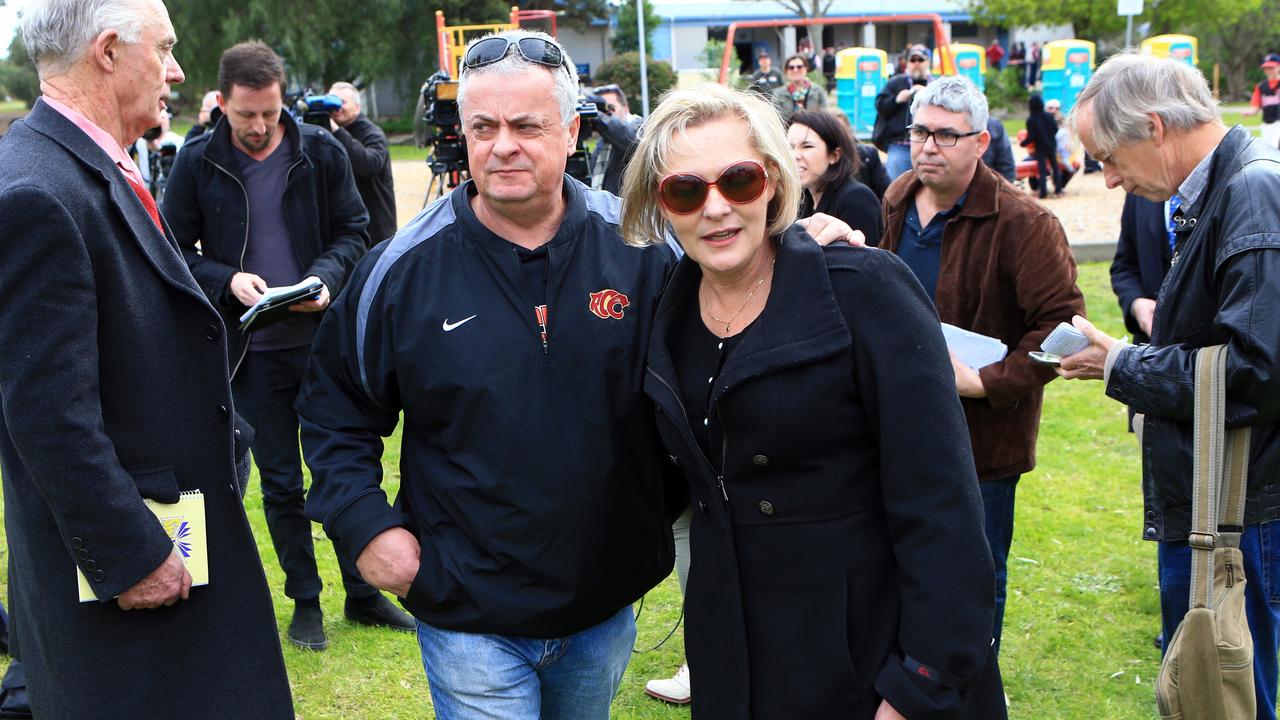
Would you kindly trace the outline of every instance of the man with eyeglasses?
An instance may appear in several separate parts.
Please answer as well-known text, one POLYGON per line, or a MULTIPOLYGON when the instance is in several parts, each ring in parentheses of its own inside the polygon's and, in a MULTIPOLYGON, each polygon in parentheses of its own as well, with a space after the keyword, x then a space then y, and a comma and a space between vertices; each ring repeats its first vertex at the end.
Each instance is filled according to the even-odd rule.
POLYGON ((980 162, 989 142, 987 98, 965 77, 942 77, 915 95, 912 104, 913 124, 906 129, 915 173, 898 178, 884 195, 886 224, 880 247, 895 253, 908 264, 933 300, 942 322, 1000 340, 1009 350, 1003 360, 974 369, 951 357, 958 391, 966 414, 984 504, 986 533, 996 565, 997 584, 994 647, 998 653, 1006 594, 1007 562, 1013 531, 1015 489, 1020 476, 1033 469, 1044 385, 1056 377, 1050 367, 1032 363, 1029 356, 1058 324, 1084 312, 1084 299, 1076 283, 1076 267, 1062 227, 1056 217, 980 162))
POLYGON ((595 121, 595 129, 600 137, 592 161, 591 188, 618 195, 625 166, 633 151, 644 119, 631 113, 625 93, 616 83, 594 88, 592 94, 601 110, 595 121))
POLYGON ((910 170, 912 153, 906 136, 911 117, 912 100, 931 80, 929 63, 930 51, 924 45, 913 45, 907 52, 906 70, 888 80, 876 98, 877 119, 873 134, 873 142, 887 154, 886 168, 891 178, 895 179, 910 170))

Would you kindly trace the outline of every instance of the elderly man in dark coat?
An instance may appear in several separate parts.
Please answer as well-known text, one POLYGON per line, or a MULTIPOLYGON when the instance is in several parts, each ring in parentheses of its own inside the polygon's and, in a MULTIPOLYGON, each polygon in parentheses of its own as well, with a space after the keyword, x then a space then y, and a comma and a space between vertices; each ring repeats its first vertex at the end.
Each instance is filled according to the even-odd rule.
POLYGON ((265 578, 241 501, 249 430, 232 410, 223 324, 195 283, 124 149, 158 121, 171 85, 184 79, 172 52, 174 31, 161 0, 32 0, 23 10, 22 39, 37 64, 44 96, 0 144, 0 229, 0 466, 3 476, 14 649, 27 668, 33 711, 44 720, 99 718, 292 718, 291 698, 265 578), (182 491, 202 492, 207 530, 209 585, 196 587, 165 529, 143 500, 174 503, 182 491), (97 601, 78 602, 74 570, 81 569, 97 601))

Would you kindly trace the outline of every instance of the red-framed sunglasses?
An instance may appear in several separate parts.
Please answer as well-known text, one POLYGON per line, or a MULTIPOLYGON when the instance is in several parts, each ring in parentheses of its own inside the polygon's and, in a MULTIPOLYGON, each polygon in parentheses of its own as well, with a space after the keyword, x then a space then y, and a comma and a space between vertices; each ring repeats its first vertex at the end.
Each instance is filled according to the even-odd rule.
POLYGON ((735 163, 724 169, 714 181, 708 182, 698 175, 686 173, 673 173, 662 178, 658 187, 658 197, 663 206, 670 212, 681 215, 696 212, 704 206, 711 186, 716 186, 727 201, 734 204, 746 204, 754 201, 762 195, 767 186, 768 174, 763 164, 755 160, 744 160, 735 163))

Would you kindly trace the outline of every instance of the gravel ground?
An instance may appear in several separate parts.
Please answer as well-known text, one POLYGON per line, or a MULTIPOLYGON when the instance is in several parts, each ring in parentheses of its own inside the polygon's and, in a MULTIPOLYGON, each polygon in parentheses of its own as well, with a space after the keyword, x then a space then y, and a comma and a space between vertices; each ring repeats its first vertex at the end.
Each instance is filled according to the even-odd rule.
MULTIPOLYGON (((1077 173, 1068 185, 1065 198, 1045 200, 1045 205, 1059 217, 1073 246, 1102 244, 1101 253, 1109 257, 1108 247, 1113 244, 1118 236, 1124 193, 1119 190, 1107 190, 1101 172, 1085 175, 1077 173)), ((393 165, 399 226, 405 225, 421 210, 430 177, 423 161, 394 161, 393 165)), ((1082 260, 1099 258, 1081 256, 1082 260)))

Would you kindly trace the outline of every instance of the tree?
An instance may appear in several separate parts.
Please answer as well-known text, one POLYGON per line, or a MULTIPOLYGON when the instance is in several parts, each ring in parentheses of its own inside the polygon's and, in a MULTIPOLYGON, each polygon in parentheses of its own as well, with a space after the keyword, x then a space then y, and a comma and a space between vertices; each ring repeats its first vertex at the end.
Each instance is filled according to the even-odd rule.
POLYGON ((823 17, 827 14, 834 0, 776 0, 777 4, 794 11, 797 16, 808 19, 823 17))
MULTIPOLYGON (((598 66, 593 75, 594 82, 601 84, 618 84, 626 94, 630 105, 638 114, 640 108, 641 97, 639 52, 635 51, 616 55, 598 66)), ((676 75, 670 65, 664 61, 657 61, 648 55, 646 65, 650 102, 656 104, 658 98, 676 84, 676 75)))
POLYGON ((557 14, 557 25, 565 25, 580 30, 586 30, 593 21, 608 18, 609 10, 606 0, 525 0, 517 3, 521 10, 554 10, 557 14))
POLYGON ((34 63, 30 60, 20 37, 15 36, 10 44, 8 60, 0 61, 0 88, 5 93, 24 102, 28 108, 32 106, 40 93, 39 82, 34 63))
MULTIPOLYGON (((624 0, 618 10, 612 43, 612 47, 615 53, 639 52, 636 4, 634 0, 624 0)), ((644 13, 645 41, 646 54, 651 56, 653 51, 652 44, 652 33, 662 21, 662 17, 657 14, 649 0, 642 0, 644 13)))
MULTIPOLYGON (((1198 36, 1202 60, 1213 60, 1222 63, 1229 95, 1240 97, 1246 72, 1279 36, 1275 0, 1145 0, 1143 14, 1134 18, 1135 25, 1150 24, 1150 34, 1183 33, 1198 36)), ((975 23, 1008 27, 1021 26, 1073 24, 1076 37, 1097 41, 1118 41, 1125 27, 1126 19, 1116 14, 1116 3, 1096 0, 1058 0, 1048 3, 1038 0, 969 0, 969 8, 975 23)))

